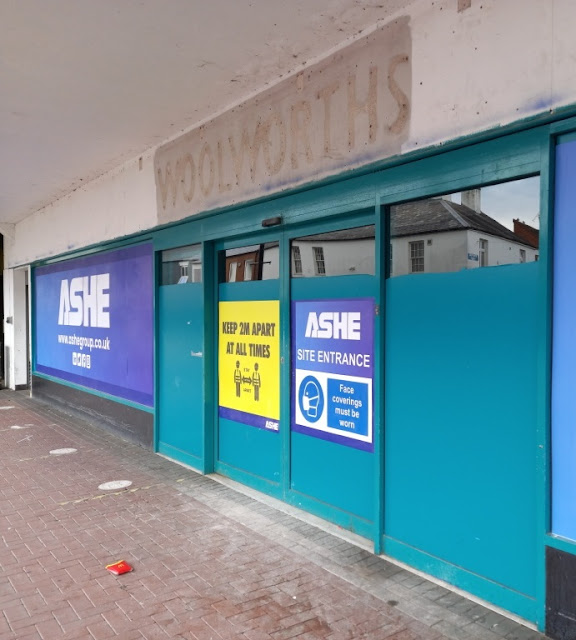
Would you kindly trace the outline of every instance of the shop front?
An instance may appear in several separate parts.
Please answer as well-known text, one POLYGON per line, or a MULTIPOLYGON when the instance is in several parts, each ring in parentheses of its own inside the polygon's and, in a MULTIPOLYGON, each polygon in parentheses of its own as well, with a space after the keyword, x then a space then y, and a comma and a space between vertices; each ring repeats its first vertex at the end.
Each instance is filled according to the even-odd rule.
POLYGON ((454 132, 436 112, 423 68, 423 23, 402 16, 209 122, 156 148, 148 167, 154 224, 133 227, 132 234, 93 242, 32 263, 32 394, 88 415, 108 429, 200 472, 221 475, 315 515, 368 539, 374 550, 477 596, 563 638, 576 627, 572 573, 576 570, 574 380, 576 307, 572 304, 576 110, 540 110, 526 121, 515 113, 481 127, 469 111, 456 109, 454 132))

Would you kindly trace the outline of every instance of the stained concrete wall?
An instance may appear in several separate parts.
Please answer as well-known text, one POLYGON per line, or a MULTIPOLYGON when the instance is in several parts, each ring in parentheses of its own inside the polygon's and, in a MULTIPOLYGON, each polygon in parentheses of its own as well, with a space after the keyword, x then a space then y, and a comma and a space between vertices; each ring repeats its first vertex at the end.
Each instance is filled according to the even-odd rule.
POLYGON ((13 237, 5 236, 6 250, 5 265, 9 267, 30 263, 49 256, 76 250, 100 242, 109 240, 154 227, 157 223, 156 198, 153 174, 152 154, 148 153, 91 182, 45 208, 26 218, 15 226, 13 237))
POLYGON ((375 25, 373 30, 320 61, 213 120, 170 141, 33 214, 15 226, 14 240, 6 246, 6 266, 19 265, 193 215, 209 208, 240 201, 303 184, 344 169, 483 130, 576 102, 576 87, 570 73, 576 59, 576 44, 570 28, 576 18, 576 5, 570 0, 469 0, 445 0, 432 3, 424 0, 410 4, 385 25, 375 25), (178 161, 181 181, 175 181, 178 161))

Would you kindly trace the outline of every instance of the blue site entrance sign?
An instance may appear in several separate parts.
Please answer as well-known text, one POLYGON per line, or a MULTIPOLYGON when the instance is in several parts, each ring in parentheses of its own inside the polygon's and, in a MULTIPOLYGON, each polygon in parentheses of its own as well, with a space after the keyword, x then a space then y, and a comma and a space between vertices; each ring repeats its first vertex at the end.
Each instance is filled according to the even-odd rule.
POLYGON ((369 451, 373 451, 373 407, 372 392, 374 363, 374 299, 369 298, 307 301, 295 301, 292 306, 293 320, 292 327, 293 361, 292 430, 349 446, 369 451))

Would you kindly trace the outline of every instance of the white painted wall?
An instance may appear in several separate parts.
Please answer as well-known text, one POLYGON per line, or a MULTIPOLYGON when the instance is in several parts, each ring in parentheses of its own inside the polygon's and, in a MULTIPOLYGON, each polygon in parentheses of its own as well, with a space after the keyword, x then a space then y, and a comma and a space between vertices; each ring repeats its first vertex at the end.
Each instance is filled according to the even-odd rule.
POLYGON ((301 277, 313 277, 317 275, 314 253, 314 247, 322 248, 324 253, 325 276, 374 274, 375 266, 374 248, 375 244, 374 238, 344 241, 340 240, 332 240, 326 241, 320 240, 310 241, 296 240, 293 245, 299 246, 302 260, 302 272, 301 277))
POLYGON ((279 278, 279 247, 277 246, 265 248, 262 269, 263 279, 275 279, 279 278))
POLYGON ((457 231, 415 235, 392 239, 392 263, 394 276, 410 274, 410 242, 417 241, 424 241, 424 273, 443 273, 478 268, 480 264, 479 260, 468 259, 469 254, 479 256, 479 240, 484 239, 488 241, 488 266, 495 266, 520 263, 520 249, 526 250, 526 262, 533 262, 540 251, 536 249, 497 237, 471 230, 457 231))
POLYGON ((454 10, 455 1, 444 0, 433 2, 420 2, 412 8, 413 64, 412 72, 413 90, 411 133, 407 148, 421 148, 429 144, 503 124, 573 102, 576 97, 576 86, 570 73, 576 54, 576 43, 569 30, 576 18, 576 3, 570 0, 472 0, 471 8, 459 13, 454 10))
MULTIPOLYGON (((302 267, 302 273, 295 277, 313 277, 317 276, 313 247, 321 247, 324 252, 325 276, 365 274, 374 274, 375 270, 374 247, 374 238, 346 241, 326 241, 320 240, 312 241, 294 240, 293 245, 300 248, 302 267)), ((278 278, 280 270, 279 257, 279 246, 265 248, 264 256, 263 273, 263 280, 278 278)), ((290 268, 293 269, 293 260, 290 268)))
POLYGON ((405 275, 411 273, 410 266, 410 242, 417 241, 424 241, 424 273, 454 272, 467 268, 467 230, 460 231, 404 236, 392 240, 392 276, 405 275))
MULTIPOLYGON (((520 249, 526 251, 526 262, 533 262, 539 251, 530 247, 494 236, 470 230, 461 230, 448 232, 404 236, 392 240, 392 276, 406 275, 410 273, 410 241, 424 241, 424 273, 443 273, 478 268, 480 263, 467 256, 479 254, 479 239, 488 240, 488 266, 495 266, 520 263, 520 249)), ((324 255, 325 276, 375 274, 374 238, 347 241, 337 240, 295 240, 292 245, 299 247, 303 272, 295 277, 314 277, 318 275, 314 254, 314 247, 322 248, 324 255)), ((275 246, 266 249, 264 254, 263 279, 279 278, 279 247, 275 246)), ((292 274, 294 268, 292 256, 292 274)))
POLYGON ((5 342, 4 365, 4 380, 5 386, 14 389, 19 386, 27 385, 28 367, 27 349, 28 345, 27 324, 26 285, 28 281, 28 268, 4 271, 4 336, 5 342))
POLYGON ((14 237, 6 239, 5 255, 6 267, 11 267, 32 262, 50 256, 79 249, 102 241, 109 240, 154 227, 157 221, 155 189, 151 154, 142 157, 141 169, 139 157, 79 189, 64 198, 28 217, 14 226, 14 237))
MULTIPOLYGON (((494 266, 520 263, 520 250, 523 249, 526 253, 526 262, 533 262, 539 253, 539 249, 534 249, 526 245, 521 245, 517 243, 508 241, 502 238, 492 236, 474 231, 468 231, 468 253, 478 255, 479 253, 479 240, 482 238, 488 240, 488 266, 494 266)), ((474 268, 479 266, 479 262, 469 260, 467 268, 474 268)))

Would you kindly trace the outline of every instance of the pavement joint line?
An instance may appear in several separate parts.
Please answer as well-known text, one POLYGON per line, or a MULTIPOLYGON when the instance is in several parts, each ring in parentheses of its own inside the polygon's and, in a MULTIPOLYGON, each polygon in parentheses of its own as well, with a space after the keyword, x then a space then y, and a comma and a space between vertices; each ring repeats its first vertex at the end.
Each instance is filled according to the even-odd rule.
MULTIPOLYGON (((118 491, 105 493, 92 496, 87 496, 80 498, 59 503, 58 506, 66 506, 72 504, 79 504, 84 502, 103 499, 110 496, 118 496, 124 494, 134 493, 147 490, 161 486, 166 486, 166 483, 156 483, 140 487, 136 487, 129 489, 123 489, 118 491)), ((184 481, 184 478, 177 480, 178 483, 184 481)), ((48 456, 52 458, 55 456, 48 456)))

